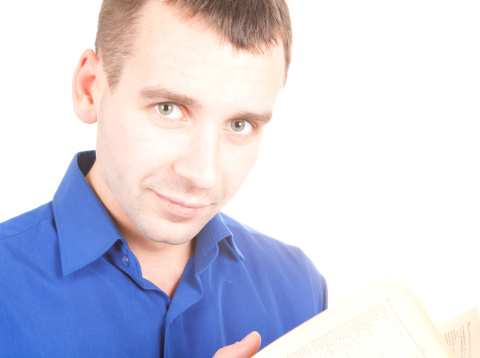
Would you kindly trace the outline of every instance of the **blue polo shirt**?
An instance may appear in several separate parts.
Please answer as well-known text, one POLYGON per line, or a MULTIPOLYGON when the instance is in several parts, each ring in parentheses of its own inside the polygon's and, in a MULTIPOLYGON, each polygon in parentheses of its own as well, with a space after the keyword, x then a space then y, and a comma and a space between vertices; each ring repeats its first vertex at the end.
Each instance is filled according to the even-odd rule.
POLYGON ((258 331, 262 337, 262 347, 325 309, 327 300, 325 280, 300 249, 279 242, 249 228, 219 212, 197 235, 195 252, 189 261, 172 300, 161 290, 143 277, 138 261, 112 220, 84 178, 95 160, 95 152, 84 152, 75 156, 52 201, 32 211, 0 224, 0 357, 212 357, 219 348, 240 340, 251 331, 258 331))

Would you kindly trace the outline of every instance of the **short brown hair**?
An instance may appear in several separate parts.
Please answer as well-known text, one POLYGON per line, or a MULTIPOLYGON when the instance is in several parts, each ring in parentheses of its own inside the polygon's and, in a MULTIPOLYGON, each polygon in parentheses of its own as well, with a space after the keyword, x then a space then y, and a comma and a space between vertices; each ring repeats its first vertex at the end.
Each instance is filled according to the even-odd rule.
POLYGON ((292 36, 291 23, 288 7, 285 0, 103 0, 99 16, 97 35, 95 43, 95 51, 102 59, 110 88, 114 89, 120 78, 124 62, 130 55, 134 47, 137 27, 142 7, 149 1, 162 1, 167 5, 179 10, 180 15, 187 19, 199 16, 206 21, 207 25, 222 36, 237 49, 260 53, 265 46, 277 45, 280 40, 284 46, 285 60, 285 76, 290 65, 292 36))

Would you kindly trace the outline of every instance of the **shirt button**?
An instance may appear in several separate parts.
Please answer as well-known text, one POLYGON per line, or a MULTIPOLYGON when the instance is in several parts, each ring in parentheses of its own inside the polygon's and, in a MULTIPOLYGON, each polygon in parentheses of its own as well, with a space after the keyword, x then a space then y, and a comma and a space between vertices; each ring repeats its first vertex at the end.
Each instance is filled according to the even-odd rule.
POLYGON ((121 257, 123 258, 121 259, 123 264, 127 267, 129 267, 130 263, 129 261, 129 257, 125 254, 121 257))

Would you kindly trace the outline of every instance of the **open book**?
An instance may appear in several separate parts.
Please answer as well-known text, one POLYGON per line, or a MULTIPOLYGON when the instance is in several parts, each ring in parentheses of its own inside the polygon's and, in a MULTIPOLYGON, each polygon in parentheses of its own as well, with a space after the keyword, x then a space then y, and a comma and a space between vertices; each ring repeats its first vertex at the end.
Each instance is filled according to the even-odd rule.
POLYGON ((410 288, 404 281, 390 278, 368 289, 331 309, 325 311, 296 328, 266 347, 253 357, 258 358, 306 358, 310 357, 327 358, 437 358, 480 358, 480 318, 477 308, 436 327, 410 288))
POLYGON ((454 358, 480 358, 480 318, 478 309, 473 309, 459 316, 437 325, 438 328, 447 343, 454 353, 454 358))

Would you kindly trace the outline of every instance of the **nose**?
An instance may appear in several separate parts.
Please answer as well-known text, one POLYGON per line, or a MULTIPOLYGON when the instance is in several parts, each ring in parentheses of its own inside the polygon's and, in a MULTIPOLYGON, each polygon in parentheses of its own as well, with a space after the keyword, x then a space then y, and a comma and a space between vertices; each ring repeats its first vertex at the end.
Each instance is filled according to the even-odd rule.
POLYGON ((205 133, 205 131, 191 135, 189 140, 185 143, 186 147, 181 150, 182 154, 178 156, 174 164, 174 168, 175 174, 189 181, 195 188, 202 189, 211 189, 221 182, 222 178, 222 174, 219 157, 219 139, 217 133, 205 133))

